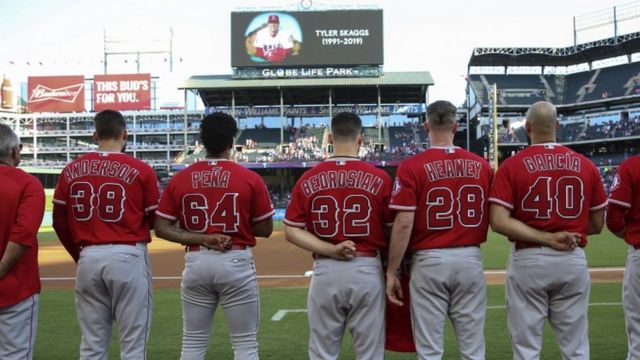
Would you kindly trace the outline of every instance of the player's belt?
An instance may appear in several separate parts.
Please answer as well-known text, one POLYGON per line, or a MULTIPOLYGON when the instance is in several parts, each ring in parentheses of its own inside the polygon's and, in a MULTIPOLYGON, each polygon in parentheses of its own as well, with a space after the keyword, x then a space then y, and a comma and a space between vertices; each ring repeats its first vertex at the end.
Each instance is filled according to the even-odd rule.
MULTIPOLYGON (((516 251, 531 248, 538 248, 547 247, 547 246, 529 242, 517 241, 515 241, 515 247, 516 251)), ((585 247, 581 245, 578 247, 582 248, 585 247)))
MULTIPOLYGON (((108 245, 124 245, 136 247, 138 243, 142 242, 105 242, 107 243, 81 243, 79 247, 83 248, 91 246, 108 245)), ((146 243, 147 242, 143 242, 142 243, 146 243)))
MULTIPOLYGON (((357 251, 354 253, 354 257, 376 257, 378 256, 378 252, 376 251, 357 251)), ((314 258, 317 259, 327 259, 332 257, 318 254, 314 254, 314 258)))
MULTIPOLYGON (((211 251, 216 251, 218 250, 212 249, 210 249, 204 246, 198 245, 187 245, 185 251, 188 252, 208 251, 213 250, 211 251)), ((228 248, 227 247, 226 251, 233 250, 244 250, 248 247, 245 245, 235 245, 235 244, 228 248)))

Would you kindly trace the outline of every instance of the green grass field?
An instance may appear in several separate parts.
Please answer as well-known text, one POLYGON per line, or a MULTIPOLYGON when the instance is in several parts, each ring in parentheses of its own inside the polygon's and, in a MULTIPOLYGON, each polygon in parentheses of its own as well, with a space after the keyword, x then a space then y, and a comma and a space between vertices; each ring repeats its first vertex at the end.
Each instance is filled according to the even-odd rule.
MULTIPOLYGON (((287 314, 280 322, 271 321, 271 317, 280 309, 305 309, 307 289, 261 289, 261 321, 259 339, 261 359, 306 359, 307 355, 308 328, 306 314, 302 313, 287 314)), ((39 328, 36 344, 35 359, 66 359, 77 358, 80 336, 74 309, 73 290, 45 290, 41 296, 39 328)), ((623 314, 620 302, 621 284, 593 284, 591 293, 590 324, 591 359, 596 360, 624 359, 626 355, 626 339, 623 314)), ((182 326, 179 290, 155 290, 154 297, 153 324, 149 345, 149 359, 179 359, 182 326)), ((485 333, 488 359, 511 359, 511 347, 506 327, 506 312, 504 308, 504 291, 502 286, 490 286, 485 333)), ((224 317, 219 308, 214 325, 214 329, 207 359, 233 359, 224 317)), ((549 326, 545 328, 542 359, 559 359, 560 355, 549 326)), ((459 359, 456 342, 449 324, 446 333, 445 359, 459 359)), ((350 338, 346 335, 340 359, 356 359, 350 338)), ((387 353, 386 360, 415 359, 415 355, 407 354, 387 353)), ((119 359, 117 342, 112 339, 109 359, 119 359)))

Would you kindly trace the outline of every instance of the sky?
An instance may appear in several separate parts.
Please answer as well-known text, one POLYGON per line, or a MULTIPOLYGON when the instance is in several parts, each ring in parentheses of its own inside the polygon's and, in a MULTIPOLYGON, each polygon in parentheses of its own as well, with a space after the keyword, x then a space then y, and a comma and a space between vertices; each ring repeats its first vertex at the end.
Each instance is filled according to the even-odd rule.
MULTIPOLYGON (((158 54, 141 60, 141 70, 170 80, 175 86, 191 75, 230 74, 230 15, 233 10, 266 10, 265 0, 184 0, 176 1, 128 0, 30 0, 25 2, 0 0, 0 72, 24 78, 29 75, 71 75, 82 74, 89 77, 103 72, 103 39, 105 31, 110 34, 122 34, 129 39, 151 37, 155 34, 168 34, 170 27, 174 30, 174 74, 167 74, 168 66, 158 54)), ((337 6, 375 6, 383 9, 384 33, 384 71, 429 71, 436 82, 429 92, 429 100, 446 99, 459 106, 464 101, 467 64, 474 47, 565 47, 573 44, 573 17, 588 14, 618 6, 639 12, 640 2, 597 0, 546 0, 526 1, 504 0, 471 1, 351 0, 347 1, 312 1, 316 9, 337 6)), ((110 73, 136 72, 134 57, 110 57, 110 73)), ((583 32, 582 41, 613 36, 612 26, 583 32)), ((297 11, 299 2, 288 0, 271 0, 267 5, 287 10, 297 11)), ((639 31, 638 24, 631 21, 621 25, 621 32, 639 31)))

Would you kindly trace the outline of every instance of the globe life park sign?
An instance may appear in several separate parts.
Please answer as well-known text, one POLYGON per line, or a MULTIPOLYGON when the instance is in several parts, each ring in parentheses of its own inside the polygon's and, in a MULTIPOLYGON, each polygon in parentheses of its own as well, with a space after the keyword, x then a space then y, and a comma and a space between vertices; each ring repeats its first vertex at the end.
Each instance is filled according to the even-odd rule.
POLYGON ((329 66, 319 66, 315 67, 303 67, 289 68, 285 67, 271 68, 234 68, 233 79, 265 79, 288 78, 326 78, 349 77, 378 77, 382 75, 381 67, 375 66, 336 67, 329 66))

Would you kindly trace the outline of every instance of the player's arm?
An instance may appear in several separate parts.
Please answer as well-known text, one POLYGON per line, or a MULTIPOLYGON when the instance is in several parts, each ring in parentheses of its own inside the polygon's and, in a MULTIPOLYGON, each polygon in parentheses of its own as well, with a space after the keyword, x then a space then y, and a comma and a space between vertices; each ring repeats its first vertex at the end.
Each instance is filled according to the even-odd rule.
POLYGON ((253 223, 251 226, 252 234, 257 237, 263 237, 267 238, 272 234, 273 230, 273 221, 272 217, 270 217, 266 219, 259 222, 253 223))
POLYGON ((392 303, 402 306, 402 302, 403 296, 399 280, 397 277, 397 272, 402 261, 408 245, 414 222, 415 212, 409 211, 401 211, 396 214, 393 226, 391 232, 391 237, 389 249, 389 253, 388 266, 386 272, 386 278, 387 282, 386 289, 387 296, 392 303))
POLYGON ((606 223, 609 230, 615 235, 620 238, 624 239, 625 235, 626 225, 625 219, 628 211, 628 208, 625 207, 612 202, 609 202, 607 206, 606 217, 606 223))
POLYGON ((491 227, 494 231, 511 239, 533 243, 545 246, 551 247, 557 250, 573 250, 579 243, 581 238, 581 234, 562 231, 554 233, 547 232, 536 229, 511 216, 511 210, 499 204, 492 203, 490 206, 490 221, 491 227))
POLYGON ((80 253, 80 248, 75 242, 72 236, 71 230, 69 226, 66 206, 56 203, 54 203, 52 218, 53 220, 53 227, 60 241, 66 250, 76 263, 78 262, 80 253))
POLYGON ((224 251, 227 246, 231 244, 231 237, 223 234, 212 234, 196 233, 185 230, 176 225, 176 221, 167 219, 161 216, 157 216, 156 218, 154 227, 155 235, 166 240, 184 245, 199 245, 204 246, 210 249, 214 249, 220 251, 224 251))
POLYGON ((590 211, 589 216, 589 220, 588 235, 600 234, 604 225, 604 217, 605 209, 603 208, 595 211, 590 211))
POLYGON ((9 242, 2 257, 0 260, 0 279, 4 277, 13 267, 18 261, 25 252, 27 251, 28 247, 24 245, 15 243, 13 242, 9 242))
POLYGON ((353 257, 353 254, 356 250, 355 243, 349 239, 338 244, 329 243, 320 239, 305 229, 285 224, 285 238, 290 242, 299 247, 312 252, 316 254, 331 257, 340 260, 347 260, 353 257))

